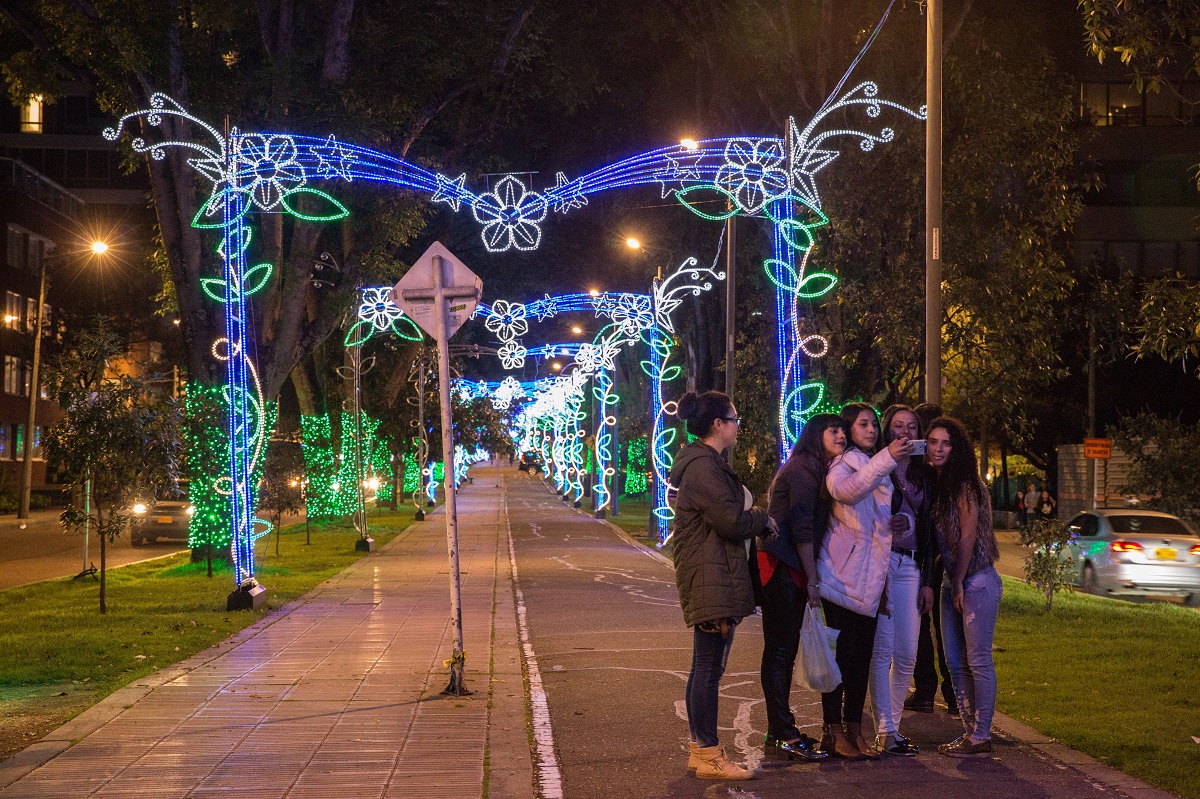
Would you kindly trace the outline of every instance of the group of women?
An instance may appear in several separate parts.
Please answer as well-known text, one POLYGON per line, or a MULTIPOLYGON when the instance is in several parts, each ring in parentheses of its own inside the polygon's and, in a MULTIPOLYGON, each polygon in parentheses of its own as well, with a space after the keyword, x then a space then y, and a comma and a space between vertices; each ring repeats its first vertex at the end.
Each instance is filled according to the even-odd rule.
POLYGON ((997 682, 991 650, 1001 591, 989 496, 979 476, 973 445, 962 424, 949 417, 932 418, 926 425, 914 410, 899 404, 886 409, 882 422, 872 406, 853 402, 837 413, 812 416, 772 484, 767 509, 759 508, 729 465, 724 453, 736 443, 739 419, 730 398, 721 392, 687 393, 679 402, 679 413, 696 439, 677 455, 670 480, 677 490, 673 547, 677 583, 686 623, 693 628, 693 658, 685 695, 691 740, 689 767, 702 779, 750 779, 755 772, 731 762, 716 735, 719 687, 737 624, 756 610, 752 564, 758 567, 763 635, 761 677, 767 715, 766 752, 771 756, 804 761, 833 757, 857 760, 918 755, 918 746, 900 732, 902 711, 915 666, 920 617, 932 609, 935 569, 944 574, 940 601, 944 648, 965 733, 938 750, 954 757, 988 756, 997 682), (836 660, 843 682, 822 696, 823 736, 819 742, 800 732, 790 705, 790 691, 806 606, 823 611, 825 624, 837 633, 836 660), (863 719, 868 691, 873 702, 873 730, 868 738, 863 719), (747 561, 750 540, 757 542, 756 563, 747 561))

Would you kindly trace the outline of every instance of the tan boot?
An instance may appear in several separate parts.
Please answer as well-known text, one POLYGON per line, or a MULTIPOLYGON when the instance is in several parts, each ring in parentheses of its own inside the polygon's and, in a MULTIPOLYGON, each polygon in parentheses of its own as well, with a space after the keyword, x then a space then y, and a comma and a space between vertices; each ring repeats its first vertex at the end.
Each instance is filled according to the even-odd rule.
POLYGON ((699 748, 696 742, 693 740, 689 742, 689 748, 688 771, 693 772, 699 768, 700 760, 697 753, 699 748))
POLYGON ((755 772, 737 765, 729 761, 723 747, 719 745, 710 747, 697 747, 696 752, 698 763, 695 776, 701 779, 732 780, 747 780, 755 778, 755 772))
POLYGON ((863 760, 863 755, 854 745, 841 724, 825 724, 822 742, 822 748, 834 757, 852 760, 863 760))
POLYGON ((863 735, 861 723, 846 723, 845 726, 847 736, 849 741, 860 754, 868 759, 874 760, 879 758, 880 754, 873 744, 867 741, 863 735))

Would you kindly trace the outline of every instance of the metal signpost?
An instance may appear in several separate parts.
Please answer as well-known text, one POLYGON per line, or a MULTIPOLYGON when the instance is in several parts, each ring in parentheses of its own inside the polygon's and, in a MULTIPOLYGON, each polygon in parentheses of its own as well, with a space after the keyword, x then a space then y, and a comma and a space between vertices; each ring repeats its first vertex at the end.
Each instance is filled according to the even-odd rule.
POLYGON ((390 292, 390 299, 427 333, 436 338, 439 356, 438 374, 441 410, 447 540, 451 583, 451 618, 454 629, 454 651, 450 662, 451 670, 450 683, 442 693, 457 695, 469 694, 463 683, 464 655, 455 485, 454 450, 450 387, 449 338, 472 316, 481 296, 483 281, 439 242, 435 242, 415 263, 390 292))

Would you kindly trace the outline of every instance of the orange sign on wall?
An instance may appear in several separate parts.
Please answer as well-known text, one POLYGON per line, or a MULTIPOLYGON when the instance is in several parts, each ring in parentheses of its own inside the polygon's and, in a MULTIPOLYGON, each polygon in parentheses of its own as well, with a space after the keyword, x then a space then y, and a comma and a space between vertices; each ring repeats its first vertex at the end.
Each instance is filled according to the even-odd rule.
POLYGON ((1112 443, 1111 439, 1099 438, 1084 438, 1084 457, 1088 459, 1101 459, 1106 460, 1111 458, 1112 452, 1112 443))

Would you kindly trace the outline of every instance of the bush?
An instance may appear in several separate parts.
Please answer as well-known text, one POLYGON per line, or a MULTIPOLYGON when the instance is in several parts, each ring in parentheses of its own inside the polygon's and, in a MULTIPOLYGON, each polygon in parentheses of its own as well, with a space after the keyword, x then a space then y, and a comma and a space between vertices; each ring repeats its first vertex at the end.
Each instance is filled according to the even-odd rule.
POLYGON ((1075 562, 1067 553, 1067 546, 1073 537, 1064 523, 1054 519, 1040 519, 1029 524, 1021 534, 1021 544, 1031 549, 1025 560, 1026 582, 1036 587, 1045 594, 1047 612, 1051 609, 1053 597, 1057 591, 1070 587, 1075 573, 1075 562))

